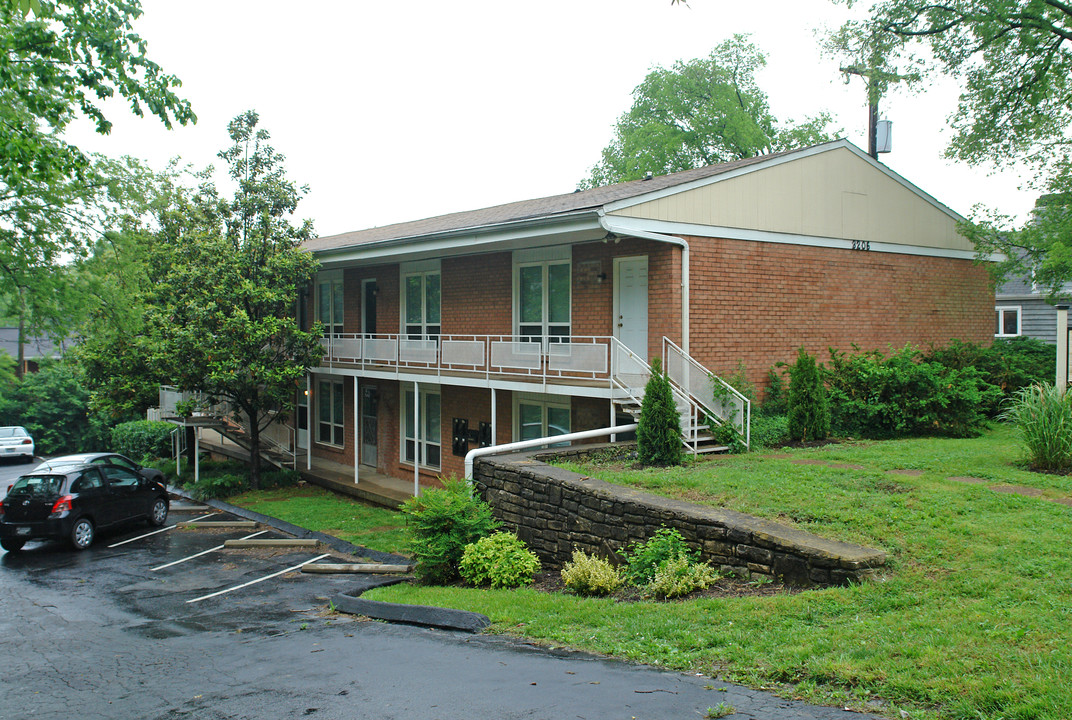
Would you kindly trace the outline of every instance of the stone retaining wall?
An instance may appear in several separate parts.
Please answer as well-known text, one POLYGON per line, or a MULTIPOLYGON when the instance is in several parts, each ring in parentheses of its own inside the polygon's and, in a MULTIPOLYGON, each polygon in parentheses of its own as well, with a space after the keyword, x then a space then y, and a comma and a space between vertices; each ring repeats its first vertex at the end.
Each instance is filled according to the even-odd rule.
POLYGON ((538 459, 550 455, 544 450, 539 456, 528 454, 477 458, 474 470, 474 486, 500 519, 537 553, 546 567, 557 568, 571 558, 574 548, 604 556, 613 556, 631 542, 647 540, 662 526, 678 529, 691 546, 700 550, 701 558, 724 571, 745 576, 765 576, 798 585, 837 585, 864 578, 887 561, 885 552, 847 543, 828 540, 775 522, 724 509, 695 505, 657 496, 629 487, 614 485, 567 470, 550 466, 538 459))

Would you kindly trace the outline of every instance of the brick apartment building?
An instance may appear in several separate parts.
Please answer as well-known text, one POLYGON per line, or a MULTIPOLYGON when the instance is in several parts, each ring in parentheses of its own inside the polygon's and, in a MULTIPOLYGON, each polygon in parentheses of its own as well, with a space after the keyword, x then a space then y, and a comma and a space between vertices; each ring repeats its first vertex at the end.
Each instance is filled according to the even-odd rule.
POLYGON ((983 343, 993 337, 994 296, 984 268, 973 264, 973 247, 955 231, 959 215, 844 140, 807 148, 611 186, 310 240, 305 245, 323 264, 306 309, 325 326, 325 357, 302 392, 297 425, 298 446, 309 449, 309 462, 329 461, 430 485, 441 475, 461 474, 467 448, 611 426, 642 385, 650 358, 661 357, 686 394, 704 395, 706 371, 728 372, 743 362, 750 380, 760 385, 774 362, 792 360, 799 346, 824 355, 827 349, 945 342, 954 337, 983 343))

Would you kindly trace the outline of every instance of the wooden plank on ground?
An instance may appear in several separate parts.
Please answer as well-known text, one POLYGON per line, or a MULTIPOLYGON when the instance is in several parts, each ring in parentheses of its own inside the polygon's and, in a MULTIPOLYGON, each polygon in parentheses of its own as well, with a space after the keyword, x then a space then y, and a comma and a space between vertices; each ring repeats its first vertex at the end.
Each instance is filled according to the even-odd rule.
POLYGON ((289 538, 287 539, 239 539, 225 540, 224 545, 225 549, 244 549, 253 548, 286 547, 314 548, 319 545, 319 541, 312 539, 305 539, 289 538))
POLYGON ((344 564, 328 563, 314 563, 302 566, 302 572, 315 573, 363 573, 386 574, 403 574, 411 571, 412 565, 381 564, 377 563, 348 563, 344 564))

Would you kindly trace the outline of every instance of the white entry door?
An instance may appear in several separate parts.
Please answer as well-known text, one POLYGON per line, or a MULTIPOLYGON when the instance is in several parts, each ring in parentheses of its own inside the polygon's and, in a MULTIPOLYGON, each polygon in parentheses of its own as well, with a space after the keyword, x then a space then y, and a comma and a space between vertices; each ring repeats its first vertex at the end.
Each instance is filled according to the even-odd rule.
POLYGON ((614 336, 644 361, 648 362, 648 256, 637 257, 616 258, 614 262, 614 336))

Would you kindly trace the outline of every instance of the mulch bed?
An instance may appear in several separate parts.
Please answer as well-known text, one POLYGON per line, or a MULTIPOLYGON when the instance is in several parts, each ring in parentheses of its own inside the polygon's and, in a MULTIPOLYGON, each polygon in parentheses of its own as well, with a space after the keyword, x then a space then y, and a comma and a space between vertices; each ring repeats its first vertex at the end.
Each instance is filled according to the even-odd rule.
MULTIPOLYGON (((738 578, 723 577, 710 587, 670 601, 675 602, 706 598, 761 597, 767 597, 784 594, 793 594, 805 591, 807 588, 786 585, 780 582, 759 583, 738 578)), ((535 590, 548 593, 569 593, 557 572, 545 572, 537 575, 531 587, 535 590)), ((634 602, 653 600, 643 596, 641 589, 631 586, 625 586, 610 596, 620 602, 634 602)))

